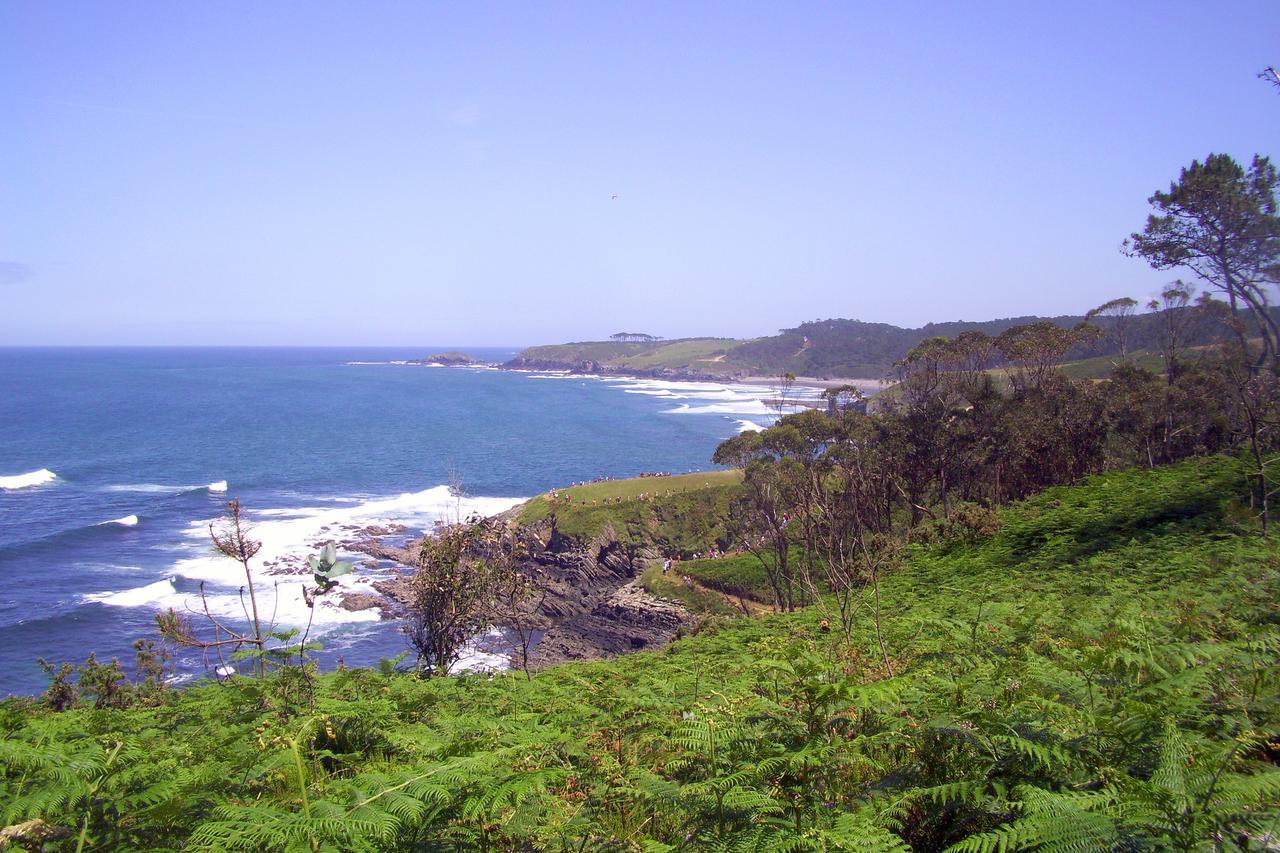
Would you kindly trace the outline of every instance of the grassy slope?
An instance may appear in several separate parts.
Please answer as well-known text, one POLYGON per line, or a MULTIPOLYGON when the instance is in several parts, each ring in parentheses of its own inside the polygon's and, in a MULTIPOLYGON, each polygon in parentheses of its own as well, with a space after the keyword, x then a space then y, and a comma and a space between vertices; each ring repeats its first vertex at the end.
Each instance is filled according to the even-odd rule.
POLYGON ((535 346, 521 352, 520 356, 527 359, 560 362, 567 366, 590 360, 618 368, 643 370, 660 368, 685 369, 711 373, 727 372, 735 367, 722 359, 726 352, 743 342, 735 339, 713 338, 691 338, 652 342, 580 342, 564 344, 535 346))
MULTIPOLYGON (((1115 365, 1119 363, 1119 356, 1111 355, 1079 360, 1063 364, 1060 369, 1062 373, 1073 379, 1104 379, 1110 376, 1115 365)), ((1157 374, 1164 373, 1164 362, 1159 353, 1143 350, 1130 353, 1128 361, 1130 365, 1142 368, 1157 374)))
POLYGON ((847 653, 816 626, 823 610, 724 622, 664 649, 608 661, 555 667, 530 682, 517 675, 436 680, 353 671, 324 678, 316 708, 288 711, 276 688, 198 686, 160 710, 41 712, 10 701, 0 714, 0 798, 8 823, 40 813, 74 827, 84 808, 48 794, 122 743, 99 780, 91 840, 169 848, 199 824, 202 844, 265 850, 288 832, 319 834, 338 848, 402 849, 414 845, 550 846, 615 838, 709 847, 713 836, 765 832, 769 813, 781 818, 783 831, 870 839, 895 829, 923 849, 937 849, 1013 818, 1012 784, 1088 786, 1098 779, 1132 779, 1125 791, 1139 790, 1169 742, 1161 727, 1173 724, 1201 762, 1222 739, 1223 715, 1246 693, 1259 726, 1278 726, 1274 627, 1280 623, 1280 548, 1238 527, 1233 505, 1241 474, 1234 461, 1212 458, 1157 472, 1133 471, 1098 477, 1079 487, 1055 489, 1003 512, 1002 531, 981 544, 914 550, 907 565, 882 583, 887 650, 896 676, 889 678, 864 605, 847 653), (709 729, 723 740, 713 762, 704 750, 709 729), (716 790, 734 791, 726 811, 713 808, 716 790), (294 760, 293 741, 322 750, 323 759, 307 748, 294 760))
POLYGON ((559 531, 564 535, 589 540, 611 526, 619 541, 641 543, 652 541, 674 553, 704 552, 723 535, 722 523, 729 503, 742 477, 741 471, 729 469, 659 477, 642 477, 591 483, 557 491, 560 499, 553 501, 549 494, 535 497, 518 509, 517 519, 526 525, 544 519, 554 510, 559 531))
MULTIPOLYGON (((704 587, 761 604, 772 605, 773 597, 766 572, 757 558, 746 553, 712 559, 703 559, 680 562, 674 569, 680 574, 688 576, 704 587)), ((799 559, 799 550, 793 553, 794 558, 799 559)))

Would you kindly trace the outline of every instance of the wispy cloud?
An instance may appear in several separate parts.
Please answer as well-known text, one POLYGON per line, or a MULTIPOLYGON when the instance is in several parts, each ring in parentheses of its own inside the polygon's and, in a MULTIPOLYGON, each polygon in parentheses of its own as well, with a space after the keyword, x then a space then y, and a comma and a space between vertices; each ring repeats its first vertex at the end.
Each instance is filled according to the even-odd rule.
POLYGON ((28 265, 16 262, 6 261, 0 261, 0 286, 21 284, 32 277, 32 270, 28 265))

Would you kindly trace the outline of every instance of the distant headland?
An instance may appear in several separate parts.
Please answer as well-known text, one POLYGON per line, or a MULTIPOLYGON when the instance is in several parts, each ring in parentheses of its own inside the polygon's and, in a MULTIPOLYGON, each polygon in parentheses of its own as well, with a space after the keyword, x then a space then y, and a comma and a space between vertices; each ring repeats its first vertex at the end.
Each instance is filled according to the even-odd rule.
MULTIPOLYGON (((451 351, 416 359, 412 363, 449 366, 490 366, 520 370, 549 370, 583 374, 667 379, 677 381, 766 382, 788 372, 802 385, 843 384, 855 379, 868 382, 890 376, 896 362, 924 340, 976 331, 994 337, 1014 327, 1046 320, 1067 329, 1087 320, 1105 328, 1111 321, 1108 317, 1069 316, 1048 317, 1026 316, 973 322, 961 321, 928 324, 914 329, 848 319, 815 320, 782 330, 776 335, 746 339, 715 337, 663 338, 646 333, 619 332, 605 340, 531 346, 503 364, 488 364, 463 352, 451 351)), ((1129 349, 1159 349, 1160 317, 1148 313, 1128 318, 1126 336, 1129 349)), ((1118 352, 1116 336, 1104 335, 1076 346, 1067 358, 1086 359, 1114 355, 1118 352)), ((1191 326, 1188 345, 1211 343, 1212 331, 1191 326)))

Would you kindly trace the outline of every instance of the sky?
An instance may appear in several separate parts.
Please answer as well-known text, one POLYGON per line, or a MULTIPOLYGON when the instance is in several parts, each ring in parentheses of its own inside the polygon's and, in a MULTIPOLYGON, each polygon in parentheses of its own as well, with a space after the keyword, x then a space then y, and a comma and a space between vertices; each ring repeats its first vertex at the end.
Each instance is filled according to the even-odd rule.
POLYGON ((1280 93, 1255 75, 1280 60, 1280 3, 1262 2, 607 3, 61 2, 2 0, 0 17, 0 344, 513 345, 602 338, 621 329, 665 336, 758 336, 816 318, 846 317, 915 327, 931 321, 1080 313, 1118 295, 1146 299, 1174 277, 1120 254, 1122 240, 1145 223, 1147 198, 1208 152, 1280 155, 1280 93))

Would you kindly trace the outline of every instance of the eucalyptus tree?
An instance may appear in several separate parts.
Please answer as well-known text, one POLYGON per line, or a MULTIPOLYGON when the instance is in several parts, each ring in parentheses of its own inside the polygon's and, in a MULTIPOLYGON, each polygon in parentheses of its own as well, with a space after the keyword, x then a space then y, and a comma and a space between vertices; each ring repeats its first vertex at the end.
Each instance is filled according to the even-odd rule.
POLYGON ((733 505, 729 523, 730 531, 737 543, 755 557, 765 572, 773 594, 776 609, 790 611, 803 604, 812 585, 810 579, 792 559, 792 545, 805 541, 806 523, 794 523, 805 505, 810 473, 798 457, 805 440, 791 421, 798 416, 789 416, 763 432, 747 432, 723 442, 712 455, 714 463, 743 468, 743 489, 733 505))
POLYGON ((1056 373, 1073 347, 1095 338, 1099 333, 1097 327, 1084 324, 1071 328, 1062 327, 1048 320, 1040 320, 1034 322, 1009 328, 996 339, 996 347, 1008 364, 1007 371, 1010 382, 1014 389, 1038 388, 1046 384, 1056 373))
POLYGON ((1120 297, 1108 301, 1086 313, 1086 319, 1105 318, 1107 322, 1106 332, 1115 342, 1119 350, 1121 364, 1128 361, 1128 343, 1130 327, 1139 302, 1129 297, 1120 297))
POLYGON ((1195 291, 1193 286, 1178 280, 1169 285, 1161 292, 1159 300, 1151 299, 1145 307, 1159 315, 1160 348, 1165 367, 1166 381, 1171 385, 1179 369, 1179 360, 1186 336, 1195 318, 1195 312, 1190 303, 1195 291))

